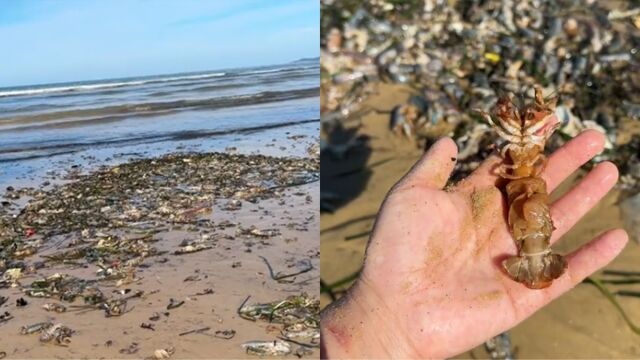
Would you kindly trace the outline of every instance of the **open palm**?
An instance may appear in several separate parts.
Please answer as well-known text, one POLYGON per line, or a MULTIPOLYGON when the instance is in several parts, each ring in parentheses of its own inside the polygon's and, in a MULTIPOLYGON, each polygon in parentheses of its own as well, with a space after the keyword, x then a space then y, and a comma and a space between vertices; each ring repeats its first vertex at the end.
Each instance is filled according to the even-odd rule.
MULTIPOLYGON (((455 143, 449 138, 438 141, 401 181, 390 192, 381 209, 369 244, 362 275, 343 300, 324 313, 323 325, 324 356, 359 358, 441 358, 461 353, 514 326, 612 260, 626 244, 627 236, 623 230, 608 231, 566 257, 568 262, 568 270, 547 289, 532 290, 512 280, 504 273, 500 264, 505 257, 516 254, 517 250, 506 223, 506 205, 502 194, 496 186, 497 176, 492 172, 500 160, 496 157, 489 158, 469 177, 450 189, 442 190, 454 166, 457 153, 455 143)), ((606 162, 598 165, 577 185, 550 207, 556 229, 553 234, 552 243, 556 241, 608 192, 617 181, 618 173, 614 164, 606 162)), ((550 192, 575 170, 602 150, 604 137, 596 131, 587 131, 569 142, 551 156, 543 175, 550 192)))

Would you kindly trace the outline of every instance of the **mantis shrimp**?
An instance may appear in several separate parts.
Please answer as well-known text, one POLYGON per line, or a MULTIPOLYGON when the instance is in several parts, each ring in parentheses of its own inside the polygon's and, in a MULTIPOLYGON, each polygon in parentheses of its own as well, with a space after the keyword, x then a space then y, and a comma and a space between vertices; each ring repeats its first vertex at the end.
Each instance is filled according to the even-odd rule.
POLYGON ((567 265, 565 259, 560 255, 553 253, 550 247, 550 238, 554 228, 549 209, 546 184, 540 175, 547 162, 544 152, 545 143, 560 124, 553 115, 556 99, 545 101, 541 88, 535 87, 535 102, 519 108, 507 96, 499 99, 493 111, 493 115, 480 111, 485 120, 492 124, 498 135, 506 141, 499 150, 503 162, 497 170, 498 174, 507 181, 506 190, 508 209, 508 223, 511 234, 515 241, 518 249, 518 255, 506 259, 501 263, 508 275, 514 280, 532 289, 540 289, 548 287, 554 280, 562 275, 567 265))

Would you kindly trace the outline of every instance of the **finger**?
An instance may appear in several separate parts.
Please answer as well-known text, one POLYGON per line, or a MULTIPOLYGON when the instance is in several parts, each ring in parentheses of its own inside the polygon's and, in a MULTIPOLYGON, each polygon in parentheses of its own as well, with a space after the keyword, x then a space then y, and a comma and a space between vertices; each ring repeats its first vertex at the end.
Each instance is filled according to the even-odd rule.
POLYGON ((542 178, 546 181, 548 192, 552 192, 561 182, 604 149, 605 137, 601 132, 594 130, 586 130, 581 133, 559 149, 550 156, 548 163, 542 174, 542 178))
POLYGON ((448 179, 456 163, 457 147, 454 141, 451 138, 445 137, 435 142, 422 157, 403 178, 399 183, 400 186, 412 185, 416 184, 441 189, 445 186, 448 179))
POLYGON ((555 242, 569 230, 592 208, 610 191, 617 181, 618 177, 618 171, 615 165, 610 162, 604 162, 599 164, 590 172, 574 187, 569 192, 553 203, 550 210, 554 225, 556 228, 552 235, 551 243, 555 242))
POLYGON ((625 246, 628 240, 628 235, 623 229, 615 229, 606 232, 567 256, 566 259, 568 264, 567 269, 563 275, 554 281, 550 287, 540 290, 532 290, 520 285, 513 295, 512 294, 520 320, 527 317, 556 298, 568 291, 581 282, 588 276, 609 263, 620 253, 625 246))
MULTIPOLYGON (((568 278, 570 286, 575 286, 588 276, 606 265, 611 261, 622 251, 628 240, 628 236, 625 230, 621 229, 615 229, 606 232, 567 256, 566 259, 568 264, 566 277, 568 278)), ((556 293, 560 294, 556 291, 551 294, 556 293)))
MULTIPOLYGON (((551 155, 548 160, 547 165, 541 176, 547 183, 547 187, 549 192, 556 188, 562 181, 581 166, 603 150, 604 146, 604 135, 595 130, 586 130, 565 144, 551 155)), ((470 187, 476 188, 496 185, 495 184, 498 179, 494 169, 501 163, 500 157, 495 153, 482 163, 480 167, 473 172, 466 181, 461 182, 458 187, 462 189, 470 187)))

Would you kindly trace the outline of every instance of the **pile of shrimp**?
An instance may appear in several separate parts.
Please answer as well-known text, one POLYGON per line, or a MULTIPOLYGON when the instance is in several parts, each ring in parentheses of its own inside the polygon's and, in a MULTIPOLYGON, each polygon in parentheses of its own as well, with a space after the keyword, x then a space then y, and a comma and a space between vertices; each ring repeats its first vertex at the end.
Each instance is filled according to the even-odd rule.
POLYGON ((567 264, 563 257, 552 252, 550 245, 551 234, 554 228, 548 205, 548 195, 545 181, 540 176, 547 162, 544 152, 545 143, 558 126, 557 118, 553 116, 556 99, 545 101, 541 88, 535 87, 535 102, 519 108, 507 97, 500 98, 491 114, 480 111, 481 115, 492 125, 498 134, 505 142, 500 149, 500 154, 503 160, 497 171, 500 176, 507 180, 506 189, 508 209, 508 223, 511 234, 515 241, 518 249, 518 255, 505 259, 502 264, 505 270, 512 279, 532 289, 546 288, 565 271, 567 264))

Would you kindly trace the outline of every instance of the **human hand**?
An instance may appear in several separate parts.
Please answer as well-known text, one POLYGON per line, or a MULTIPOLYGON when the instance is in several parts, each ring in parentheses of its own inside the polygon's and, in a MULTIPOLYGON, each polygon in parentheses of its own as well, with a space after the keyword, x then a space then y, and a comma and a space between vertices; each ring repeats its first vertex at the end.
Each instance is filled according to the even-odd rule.
MULTIPOLYGON (((380 210, 367 250, 363 269, 359 279, 346 295, 322 312, 322 358, 445 358, 461 353, 516 325, 608 263, 624 248, 628 238, 624 230, 618 229, 605 232, 566 257, 568 269, 546 289, 532 290, 510 279, 504 272, 500 263, 505 256, 517 254, 516 245, 510 234, 506 220, 506 203, 496 185, 497 177, 492 171, 501 160, 496 156, 490 157, 472 174, 451 189, 442 190, 454 167, 457 151, 455 142, 446 137, 433 145, 411 170, 389 193, 380 210)), ((556 230, 550 242, 556 242, 615 185, 618 177, 617 169, 611 162, 604 162, 599 164, 565 195, 549 206, 556 230)), ((582 133, 551 155, 542 176, 550 192, 580 166, 602 151, 605 138, 599 132, 591 130, 582 133)))

